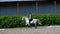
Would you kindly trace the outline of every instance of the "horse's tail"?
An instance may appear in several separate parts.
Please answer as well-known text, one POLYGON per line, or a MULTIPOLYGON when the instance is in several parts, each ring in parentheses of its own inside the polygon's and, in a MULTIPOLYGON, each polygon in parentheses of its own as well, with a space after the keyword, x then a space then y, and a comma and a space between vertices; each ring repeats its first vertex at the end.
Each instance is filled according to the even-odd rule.
POLYGON ((42 25, 40 20, 38 18, 38 22, 41 26, 42 25))

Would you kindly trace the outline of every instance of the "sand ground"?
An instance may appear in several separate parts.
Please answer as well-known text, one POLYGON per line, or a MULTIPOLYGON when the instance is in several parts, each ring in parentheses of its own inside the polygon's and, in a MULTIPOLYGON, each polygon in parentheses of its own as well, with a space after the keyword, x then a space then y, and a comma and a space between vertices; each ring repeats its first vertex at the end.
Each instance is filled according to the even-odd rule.
POLYGON ((52 26, 54 27, 50 26, 46 26, 48 27, 38 27, 36 30, 34 27, 30 28, 17 28, 5 29, 0 29, 0 34, 60 34, 60 25, 59 27, 57 26, 52 26))

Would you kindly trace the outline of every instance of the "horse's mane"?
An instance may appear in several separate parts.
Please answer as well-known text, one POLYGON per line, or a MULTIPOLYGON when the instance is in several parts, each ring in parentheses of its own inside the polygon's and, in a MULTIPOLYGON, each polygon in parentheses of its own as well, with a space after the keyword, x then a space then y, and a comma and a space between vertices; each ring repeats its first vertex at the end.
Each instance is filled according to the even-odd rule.
POLYGON ((26 15, 25 18, 28 18, 26 15))
POLYGON ((27 16, 23 16, 23 17, 28 18, 27 16))

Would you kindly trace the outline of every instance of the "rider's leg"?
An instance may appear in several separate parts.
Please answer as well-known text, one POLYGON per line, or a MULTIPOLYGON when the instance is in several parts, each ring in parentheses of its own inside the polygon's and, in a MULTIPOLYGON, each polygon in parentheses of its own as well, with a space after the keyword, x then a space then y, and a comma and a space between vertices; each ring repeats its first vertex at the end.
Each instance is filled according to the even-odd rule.
POLYGON ((37 23, 35 23, 35 30, 37 27, 37 23))
POLYGON ((30 18, 29 20, 29 27, 30 25, 30 18))
POLYGON ((31 20, 32 19, 29 19, 29 25, 31 20))

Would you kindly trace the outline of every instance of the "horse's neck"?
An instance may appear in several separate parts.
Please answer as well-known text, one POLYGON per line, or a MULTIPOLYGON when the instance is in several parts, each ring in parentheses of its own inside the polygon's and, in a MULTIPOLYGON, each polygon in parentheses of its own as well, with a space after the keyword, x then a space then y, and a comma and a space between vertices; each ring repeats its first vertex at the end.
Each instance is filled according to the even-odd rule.
POLYGON ((27 16, 26 18, 25 16, 25 20, 28 20, 27 16))

